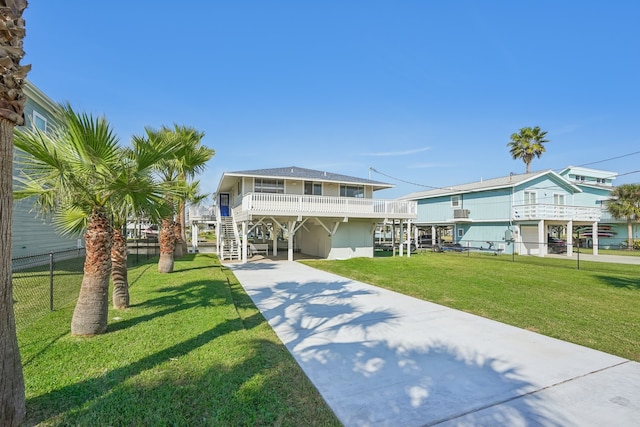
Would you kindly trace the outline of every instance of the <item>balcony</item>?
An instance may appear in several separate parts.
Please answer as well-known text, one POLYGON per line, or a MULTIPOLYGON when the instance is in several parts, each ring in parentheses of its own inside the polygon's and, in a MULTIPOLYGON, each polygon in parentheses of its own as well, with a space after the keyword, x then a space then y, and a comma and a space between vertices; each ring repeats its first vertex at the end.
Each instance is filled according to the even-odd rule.
POLYGON ((512 209, 512 216, 514 220, 556 220, 569 221, 567 220, 579 221, 598 222, 601 220, 602 210, 598 207, 570 206, 565 205, 543 204, 529 204, 525 205, 515 205, 512 209))
POLYGON ((377 218, 394 219, 415 219, 417 215, 417 202, 413 201, 324 196, 257 193, 248 193, 241 198, 233 210, 237 220, 241 220, 247 216, 305 216, 328 217, 377 218))

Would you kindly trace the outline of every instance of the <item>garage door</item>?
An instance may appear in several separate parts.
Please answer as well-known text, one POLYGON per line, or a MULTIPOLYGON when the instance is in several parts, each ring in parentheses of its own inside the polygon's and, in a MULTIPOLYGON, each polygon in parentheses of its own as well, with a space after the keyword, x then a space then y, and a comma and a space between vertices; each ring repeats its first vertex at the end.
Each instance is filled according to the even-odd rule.
POLYGON ((520 226, 521 232, 523 246, 522 244, 524 255, 539 255, 538 232, 538 226, 520 226))

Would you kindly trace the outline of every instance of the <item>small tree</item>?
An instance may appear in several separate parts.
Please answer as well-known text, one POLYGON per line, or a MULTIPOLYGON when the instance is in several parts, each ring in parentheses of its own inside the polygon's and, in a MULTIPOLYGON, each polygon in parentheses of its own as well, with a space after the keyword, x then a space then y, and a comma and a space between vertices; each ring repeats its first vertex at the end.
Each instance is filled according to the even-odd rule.
POLYGON ((522 159, 526 166, 526 173, 530 173, 530 165, 534 157, 540 157, 546 150, 544 146, 545 143, 549 142, 545 137, 547 132, 540 129, 541 128, 537 126, 533 128, 529 127, 521 128, 519 133, 514 133, 510 136, 511 140, 507 145, 510 149, 510 153, 513 159, 522 159))
POLYGON ((632 222, 640 220, 640 184, 625 184, 614 188, 611 194, 611 198, 606 205, 607 209, 615 219, 626 219, 627 223, 627 228, 628 240, 627 249, 632 251, 633 247, 632 222))

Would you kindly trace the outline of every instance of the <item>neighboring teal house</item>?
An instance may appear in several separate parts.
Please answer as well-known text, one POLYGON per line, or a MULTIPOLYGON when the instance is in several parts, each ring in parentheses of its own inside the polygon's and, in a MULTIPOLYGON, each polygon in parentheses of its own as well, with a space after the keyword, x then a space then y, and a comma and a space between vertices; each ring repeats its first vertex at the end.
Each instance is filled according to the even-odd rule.
MULTIPOLYGON (((560 173, 549 170, 524 174, 512 174, 508 176, 410 194, 400 199, 418 201, 418 216, 415 223, 423 242, 427 239, 433 244, 445 235, 450 237, 453 243, 474 249, 486 249, 490 247, 508 253, 543 256, 550 252, 564 252, 565 248, 558 248, 548 241, 553 237, 567 239, 566 254, 571 255, 576 244, 574 237, 578 231, 598 229, 603 216, 603 202, 608 199, 616 173, 580 168, 568 167, 560 173)), ((589 235, 589 242, 597 253, 599 235, 589 235)))
MULTIPOLYGON (((77 249, 78 239, 59 236, 52 225, 46 222, 41 218, 36 218, 36 214, 32 212, 33 200, 26 199, 13 202, 12 257, 16 258, 28 255, 60 251, 70 249, 77 249)), ((57 105, 40 90, 29 81, 25 81, 24 90, 27 97, 24 113, 26 127, 35 127, 45 131, 51 128, 54 121, 57 105)))
MULTIPOLYGON (((598 247, 605 248, 618 247, 625 244, 627 237, 626 219, 614 219, 606 209, 606 202, 610 197, 613 187, 613 182, 618 174, 614 172, 570 166, 561 171, 560 175, 580 188, 582 192, 576 195, 576 204, 588 206, 601 207, 601 217, 598 227, 598 247)), ((588 226, 578 227, 575 232, 579 233, 582 245, 593 247, 593 228, 588 226)), ((640 237, 640 228, 639 224, 633 224, 634 238, 640 237)))

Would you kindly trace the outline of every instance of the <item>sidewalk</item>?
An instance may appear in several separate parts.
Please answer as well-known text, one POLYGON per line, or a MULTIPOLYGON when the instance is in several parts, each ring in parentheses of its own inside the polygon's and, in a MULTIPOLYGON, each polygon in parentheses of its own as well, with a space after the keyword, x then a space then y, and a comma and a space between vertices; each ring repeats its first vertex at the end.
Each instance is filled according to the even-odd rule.
POLYGON ((244 264, 228 264, 262 313, 341 421, 346 426, 600 426, 604 425, 637 426, 640 421, 640 364, 618 357, 544 336, 324 272, 293 262, 265 261, 244 264))
POLYGON ((610 255, 600 255, 587 254, 574 252, 570 258, 565 254, 549 254, 545 255, 546 257, 562 259, 567 259, 594 262, 614 263, 623 264, 631 264, 640 265, 640 256, 632 256, 610 255))

